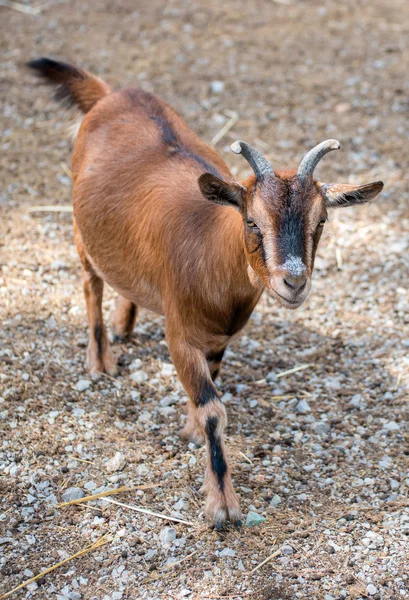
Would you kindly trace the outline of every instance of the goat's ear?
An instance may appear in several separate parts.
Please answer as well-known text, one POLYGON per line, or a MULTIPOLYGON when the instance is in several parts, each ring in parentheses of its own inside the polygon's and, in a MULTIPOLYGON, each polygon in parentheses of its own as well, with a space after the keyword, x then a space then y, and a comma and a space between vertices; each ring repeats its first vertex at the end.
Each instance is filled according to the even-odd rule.
POLYGON ((318 182, 317 184, 326 202, 326 207, 342 207, 363 204, 376 197, 383 190, 383 182, 375 182, 363 185, 333 184, 325 184, 318 182))
POLYGON ((247 189, 236 182, 226 182, 209 173, 204 173, 198 178, 198 183, 203 196, 207 199, 215 203, 234 207, 238 210, 240 210, 242 206, 247 189))

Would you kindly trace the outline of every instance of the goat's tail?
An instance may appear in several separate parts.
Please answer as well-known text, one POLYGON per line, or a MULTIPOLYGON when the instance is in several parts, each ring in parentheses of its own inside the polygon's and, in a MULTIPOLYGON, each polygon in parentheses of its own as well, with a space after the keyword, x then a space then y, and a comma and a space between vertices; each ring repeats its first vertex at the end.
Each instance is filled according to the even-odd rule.
POLYGON ((58 100, 63 101, 70 106, 75 105, 79 107, 85 114, 103 97, 111 93, 111 90, 107 84, 97 77, 75 66, 62 62, 58 62, 48 58, 39 58, 28 63, 28 67, 32 69, 48 83, 57 86, 55 97, 58 100))

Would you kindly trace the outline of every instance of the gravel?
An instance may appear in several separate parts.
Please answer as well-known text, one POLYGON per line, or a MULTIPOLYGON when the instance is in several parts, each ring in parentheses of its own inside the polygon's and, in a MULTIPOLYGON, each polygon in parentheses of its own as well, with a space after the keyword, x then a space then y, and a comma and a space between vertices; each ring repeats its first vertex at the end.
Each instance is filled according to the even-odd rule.
POLYGON ((80 488, 76 487, 70 487, 63 492, 61 497, 64 502, 68 502, 73 500, 77 500, 82 498, 86 495, 84 491, 80 488))
MULTIPOLYGON (((21 593, 21 597, 52 600, 133 598, 139 599, 228 597, 302 600, 306 598, 408 598, 409 507, 408 348, 409 341, 408 170, 408 13, 404 0, 357 2, 214 2, 136 2, 102 3, 98 8, 76 1, 52 4, 34 17, 1 7, 2 83, 1 89, 0 292, 0 595, 108 534, 112 541, 46 575, 21 593), (35 205, 70 205, 70 142, 64 133, 71 120, 50 99, 50 93, 20 67, 25 61, 40 55, 60 56, 90 68, 115 87, 139 85, 164 97, 207 142, 227 123, 234 109, 239 119, 216 146, 238 179, 251 172, 245 161, 232 155, 228 146, 236 139, 245 139, 267 153, 275 168, 297 165, 301 155, 319 141, 333 136, 341 141, 342 150, 324 159, 316 171, 322 181, 365 182, 385 179, 383 196, 368 206, 330 212, 317 255, 311 296, 298 311, 287 311, 264 295, 248 324, 228 348, 217 384, 228 414, 226 442, 232 476, 245 518, 251 511, 266 519, 257 526, 218 532, 208 527, 203 515, 204 449, 188 444, 178 436, 185 423, 186 394, 177 378, 166 345, 163 318, 141 309, 132 339, 112 347, 119 359, 119 375, 91 381, 84 368, 87 327, 80 268, 73 241, 71 214, 28 211, 35 205), (132 489, 110 498, 167 515, 176 514, 193 526, 169 522, 100 500, 56 510, 55 506, 75 488, 81 496, 125 486, 132 489), (106 466, 117 453, 126 458, 123 468, 108 471, 106 466), (308 363, 307 369, 279 377, 283 372, 308 363), (160 536, 165 526, 175 534, 160 536), (248 574, 270 556, 264 566, 248 574)), ((103 310, 107 325, 116 297, 105 285, 103 310)))

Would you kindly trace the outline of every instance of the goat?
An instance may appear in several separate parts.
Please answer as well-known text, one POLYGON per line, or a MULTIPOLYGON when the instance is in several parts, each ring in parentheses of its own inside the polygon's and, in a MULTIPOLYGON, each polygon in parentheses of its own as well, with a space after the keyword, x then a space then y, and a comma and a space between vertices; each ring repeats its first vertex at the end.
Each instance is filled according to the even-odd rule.
POLYGON ((112 321, 114 340, 125 338, 132 332, 140 306, 164 315, 168 348, 179 377, 189 397, 185 436, 199 442, 206 441, 207 465, 203 489, 207 494, 205 512, 216 527, 240 523, 241 515, 238 499, 232 485, 223 436, 227 421, 226 412, 214 383, 227 345, 246 323, 265 288, 284 307, 295 309, 301 305, 309 293, 316 251, 330 207, 344 207, 367 202, 383 189, 382 181, 365 185, 323 184, 313 178, 314 168, 325 154, 340 147, 336 140, 326 140, 309 151, 296 170, 275 171, 263 155, 247 143, 238 140, 230 148, 247 160, 255 173, 241 181, 234 181, 226 164, 218 154, 192 132, 177 113, 161 99, 139 89, 125 89, 114 92, 100 79, 74 66, 44 58, 28 64, 49 83, 58 84, 57 97, 75 104, 86 113, 77 137, 72 161, 74 229, 75 241, 83 271, 84 288, 90 331, 87 362, 91 375, 116 373, 115 360, 109 343, 101 309, 104 280, 119 293, 112 321))

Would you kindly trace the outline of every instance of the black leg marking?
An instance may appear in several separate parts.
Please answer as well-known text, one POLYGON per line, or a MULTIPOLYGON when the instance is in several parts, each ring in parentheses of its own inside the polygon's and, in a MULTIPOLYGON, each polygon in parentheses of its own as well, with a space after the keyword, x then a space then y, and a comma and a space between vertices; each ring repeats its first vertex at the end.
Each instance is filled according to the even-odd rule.
POLYGON ((208 440, 211 460, 211 466, 213 471, 217 477, 220 490, 223 491, 224 487, 224 480, 227 470, 227 465, 224 458, 219 437, 217 437, 216 433, 218 422, 218 417, 209 417, 206 423, 205 432, 208 440))
POLYGON ((197 404, 198 406, 202 407, 206 405, 210 402, 219 400, 218 395, 216 389, 212 383, 208 379, 204 379, 199 389, 197 404))
POLYGON ((222 361, 226 348, 223 348, 222 350, 215 352, 209 352, 207 355, 207 359, 209 362, 213 362, 218 363, 222 361))
POLYGON ((211 375, 212 381, 215 381, 219 374, 220 370, 220 368, 217 368, 211 371, 211 375))
POLYGON ((226 348, 223 348, 222 350, 215 352, 209 352, 206 357, 210 368, 212 380, 214 381, 217 377, 220 371, 220 364, 223 358, 226 348))
POLYGON ((129 334, 132 332, 130 330, 133 324, 135 318, 136 312, 136 305, 132 303, 129 311, 127 324, 126 329, 126 333, 129 334))
POLYGON ((98 357, 101 358, 102 356, 103 348, 102 344, 103 334, 103 330, 101 326, 102 325, 97 324, 94 328, 94 337, 97 344, 98 350, 98 357))

